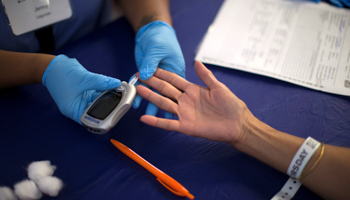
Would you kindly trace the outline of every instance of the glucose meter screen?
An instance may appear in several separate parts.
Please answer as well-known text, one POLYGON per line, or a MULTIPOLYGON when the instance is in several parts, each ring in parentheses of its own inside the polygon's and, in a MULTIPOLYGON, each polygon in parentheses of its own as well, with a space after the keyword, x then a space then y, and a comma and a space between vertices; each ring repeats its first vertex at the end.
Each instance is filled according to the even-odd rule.
POLYGON ((112 90, 112 91, 107 92, 98 99, 92 106, 87 113, 89 115, 93 117, 98 119, 103 120, 116 108, 120 101, 122 97, 122 94, 123 93, 112 90))

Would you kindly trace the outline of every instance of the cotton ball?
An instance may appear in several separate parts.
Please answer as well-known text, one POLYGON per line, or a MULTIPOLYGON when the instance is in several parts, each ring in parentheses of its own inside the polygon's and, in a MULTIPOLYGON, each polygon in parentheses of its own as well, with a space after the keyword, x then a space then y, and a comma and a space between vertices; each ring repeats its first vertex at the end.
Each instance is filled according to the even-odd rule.
POLYGON ((14 189, 15 193, 20 199, 25 200, 34 200, 39 199, 42 197, 42 193, 41 192, 37 186, 34 181, 30 180, 24 180, 14 185, 14 189))
POLYGON ((28 176, 29 178, 37 183, 40 179, 47 176, 51 176, 54 172, 56 168, 56 167, 51 165, 50 161, 35 161, 37 162, 32 162, 28 167, 28 176))
POLYGON ((13 191, 8 187, 0 187, 0 200, 17 200, 17 197, 13 191))
POLYGON ((56 177, 48 176, 41 179, 37 182, 39 189, 44 193, 48 195, 53 197, 57 196, 60 190, 62 189, 63 185, 62 181, 56 177))

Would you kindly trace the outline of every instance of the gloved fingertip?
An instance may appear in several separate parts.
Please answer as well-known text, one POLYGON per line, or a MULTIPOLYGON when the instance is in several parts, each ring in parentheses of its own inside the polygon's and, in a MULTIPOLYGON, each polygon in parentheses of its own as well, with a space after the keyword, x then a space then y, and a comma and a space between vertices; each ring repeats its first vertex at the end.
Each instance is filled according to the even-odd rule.
POLYGON ((147 80, 148 79, 152 76, 153 76, 153 75, 157 69, 157 65, 155 64, 145 64, 147 65, 143 65, 140 69, 140 74, 139 74, 141 79, 143 80, 147 80))
POLYGON ((140 79, 145 80, 149 79, 150 77, 148 75, 146 67, 142 67, 141 69, 140 67, 140 74, 139 75, 140 79))
POLYGON ((121 85, 121 81, 118 79, 110 77, 107 77, 105 80, 104 84, 99 85, 101 86, 97 86, 95 85, 99 83, 98 82, 96 83, 95 84, 94 89, 99 90, 107 90, 115 88, 121 85))
POLYGON ((139 106, 142 99, 142 97, 138 95, 136 95, 134 100, 132 104, 132 107, 135 109, 137 109, 139 106))
POLYGON ((146 109, 146 113, 144 114, 154 116, 156 115, 158 111, 158 107, 153 104, 154 103, 149 103, 146 109))
POLYGON ((110 82, 109 84, 110 88, 114 88, 120 86, 121 85, 121 81, 118 79, 112 78, 111 77, 110 82))
POLYGON ((166 112, 165 114, 165 118, 168 119, 172 119, 173 118, 173 114, 169 112, 166 112))

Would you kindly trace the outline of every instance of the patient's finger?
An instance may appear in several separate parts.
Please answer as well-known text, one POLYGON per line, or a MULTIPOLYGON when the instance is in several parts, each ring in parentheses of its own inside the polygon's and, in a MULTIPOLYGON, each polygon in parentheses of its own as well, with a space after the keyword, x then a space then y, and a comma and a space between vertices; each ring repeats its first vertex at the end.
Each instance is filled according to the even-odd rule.
POLYGON ((180 132, 180 122, 177 120, 168 119, 160 118, 153 116, 147 115, 143 115, 140 119, 142 122, 151 126, 160 128, 171 131, 175 131, 180 132))
POLYGON ((139 85, 135 88, 137 89, 137 93, 145 99, 151 102, 159 108, 174 114, 177 114, 177 110, 178 106, 176 103, 169 99, 154 92, 145 86, 139 85))
POLYGON ((210 89, 212 89, 217 88, 222 86, 222 85, 216 78, 211 71, 206 68, 200 61, 196 61, 195 64, 195 69, 198 76, 206 86, 210 89))
POLYGON ((160 68, 158 68, 154 75, 154 76, 159 78, 169 83, 177 88, 182 91, 186 91, 185 90, 191 83, 189 82, 185 79, 174 73, 164 70, 160 68))
POLYGON ((152 76, 152 77, 145 81, 141 81, 165 96, 170 98, 174 100, 178 100, 178 99, 182 94, 183 93, 169 83, 156 77, 152 76))

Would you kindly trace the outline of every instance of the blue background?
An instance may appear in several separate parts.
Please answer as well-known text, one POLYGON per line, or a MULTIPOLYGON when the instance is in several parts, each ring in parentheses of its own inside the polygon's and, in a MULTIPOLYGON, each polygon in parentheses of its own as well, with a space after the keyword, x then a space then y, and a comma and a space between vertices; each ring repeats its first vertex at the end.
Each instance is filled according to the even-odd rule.
MULTIPOLYGON (((0 90, 0 125, 0 185, 11 186, 27 177, 26 167, 33 161, 48 160, 58 167, 54 174, 64 182, 64 188, 55 199, 69 200, 84 199, 184 199, 173 194, 159 184, 153 175, 123 154, 110 143, 108 139, 113 138, 125 144, 151 163, 175 179, 188 189, 198 199, 269 199, 278 192, 289 177, 226 144, 188 136, 180 133, 166 131, 148 126, 140 122, 139 118, 144 114, 148 102, 143 101, 139 109, 131 109, 119 123, 107 135, 94 135, 75 122, 67 118, 61 114, 45 87, 40 84, 0 90)), ((271 78, 211 65, 207 65, 217 78, 226 85, 240 98, 244 101, 255 116, 276 129, 304 138, 310 136, 327 144, 350 147, 350 97, 329 94, 309 89, 271 78)), ((134 58, 134 42, 135 33, 124 17, 56 51, 55 54, 65 54, 70 57, 77 58, 84 67, 91 71, 115 77, 127 81, 137 70, 134 58)), ((222 0, 177 0, 171 2, 171 13, 173 22, 186 62, 186 78, 192 82, 202 85, 193 68, 195 51, 220 7, 222 0)), ((321 199, 302 185, 294 199, 321 199)), ((42 199, 53 199, 47 195, 42 199)))

